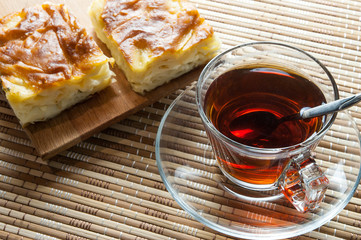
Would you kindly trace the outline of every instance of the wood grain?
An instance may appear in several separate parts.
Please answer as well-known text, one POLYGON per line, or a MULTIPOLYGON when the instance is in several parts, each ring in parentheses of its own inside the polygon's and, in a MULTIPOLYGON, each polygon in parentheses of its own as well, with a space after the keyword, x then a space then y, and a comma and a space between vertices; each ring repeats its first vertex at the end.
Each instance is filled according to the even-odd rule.
MULTIPOLYGON (((116 66, 112 69, 116 74, 116 82, 109 87, 93 96, 89 99, 70 108, 56 117, 45 122, 36 123, 26 127, 25 130, 32 142, 38 153, 43 159, 47 159, 68 148, 89 137, 116 122, 169 94, 175 90, 185 86, 198 78, 201 68, 198 68, 144 95, 140 95, 132 91, 122 72, 116 66)), ((87 13, 91 0, 80 0, 74 1, 70 0, 56 1, 52 2, 60 3, 64 3, 68 8, 77 18, 82 26, 86 27, 89 33, 92 34, 97 43, 106 55, 110 56, 108 49, 96 37, 92 27, 90 19, 87 13)), ((44 2, 40 0, 0 0, 0 16, 2 17, 12 12, 20 10, 25 7, 29 7, 44 2)))

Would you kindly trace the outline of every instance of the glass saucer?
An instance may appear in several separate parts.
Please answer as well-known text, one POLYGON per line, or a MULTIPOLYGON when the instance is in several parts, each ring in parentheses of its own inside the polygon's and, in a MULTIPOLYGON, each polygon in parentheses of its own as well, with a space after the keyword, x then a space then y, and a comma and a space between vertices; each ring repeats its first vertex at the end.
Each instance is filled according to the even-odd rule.
POLYGON ((224 234, 235 237, 249 239, 280 239, 294 237, 312 231, 329 221, 345 207, 352 197, 360 181, 361 176, 360 159, 360 135, 355 123, 350 115, 346 112, 339 112, 333 125, 315 150, 315 159, 330 181, 330 185, 323 201, 318 209, 309 213, 300 213, 276 190, 272 192, 254 192, 242 189, 226 179, 219 169, 198 113, 195 101, 195 88, 193 84, 183 92, 171 105, 166 112, 161 122, 156 139, 156 159, 160 174, 167 189, 182 208, 198 221, 211 228, 224 234))

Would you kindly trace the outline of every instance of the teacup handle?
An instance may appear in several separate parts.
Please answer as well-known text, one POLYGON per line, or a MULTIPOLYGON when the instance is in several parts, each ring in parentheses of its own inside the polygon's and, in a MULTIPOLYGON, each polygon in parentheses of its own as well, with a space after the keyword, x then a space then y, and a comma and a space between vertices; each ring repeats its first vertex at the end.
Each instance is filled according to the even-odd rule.
POLYGON ((312 157, 310 153, 303 153, 292 159, 288 167, 285 171, 280 181, 280 187, 282 192, 285 196, 294 206, 298 211, 303 212, 311 211, 316 209, 322 201, 324 197, 326 191, 328 187, 329 181, 325 175, 312 157))

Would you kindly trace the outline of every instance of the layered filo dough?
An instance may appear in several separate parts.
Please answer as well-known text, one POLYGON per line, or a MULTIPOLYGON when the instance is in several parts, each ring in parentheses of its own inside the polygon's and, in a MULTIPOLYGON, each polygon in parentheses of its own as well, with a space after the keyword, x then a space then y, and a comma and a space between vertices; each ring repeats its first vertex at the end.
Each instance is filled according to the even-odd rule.
POLYGON ((57 115, 65 109, 85 99, 108 86, 112 81, 114 75, 108 65, 114 60, 105 56, 94 40, 78 22, 64 5, 55 5, 50 3, 27 8, 15 13, 6 16, 0 20, 0 76, 3 90, 10 105, 23 126, 38 121, 44 121, 57 115))
POLYGON ((183 74, 200 65, 204 64, 214 57, 220 47, 220 43, 211 26, 207 24, 193 5, 183 0, 138 0, 134 1, 116 0, 93 0, 89 12, 97 36, 106 44, 119 67, 124 73, 134 91, 142 94, 155 88, 183 74))

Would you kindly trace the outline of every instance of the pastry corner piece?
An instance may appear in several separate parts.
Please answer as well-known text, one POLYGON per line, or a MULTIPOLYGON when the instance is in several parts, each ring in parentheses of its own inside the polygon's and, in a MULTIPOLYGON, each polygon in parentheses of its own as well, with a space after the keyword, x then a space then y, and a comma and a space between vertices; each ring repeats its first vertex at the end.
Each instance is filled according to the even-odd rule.
POLYGON ((112 59, 105 56, 94 40, 78 22, 64 5, 45 3, 10 14, 0 19, 0 78, 5 96, 22 126, 39 121, 44 121, 57 115, 64 110, 85 99, 108 86, 112 81, 114 73, 110 70, 109 65, 112 59))
POLYGON ((119 68, 123 71, 134 91, 142 94, 164 84, 196 67, 206 63, 215 56, 220 47, 220 42, 214 33, 212 28, 200 15, 196 8, 185 0, 137 0, 133 1, 119 0, 93 0, 89 12, 96 34, 108 47, 119 68))

